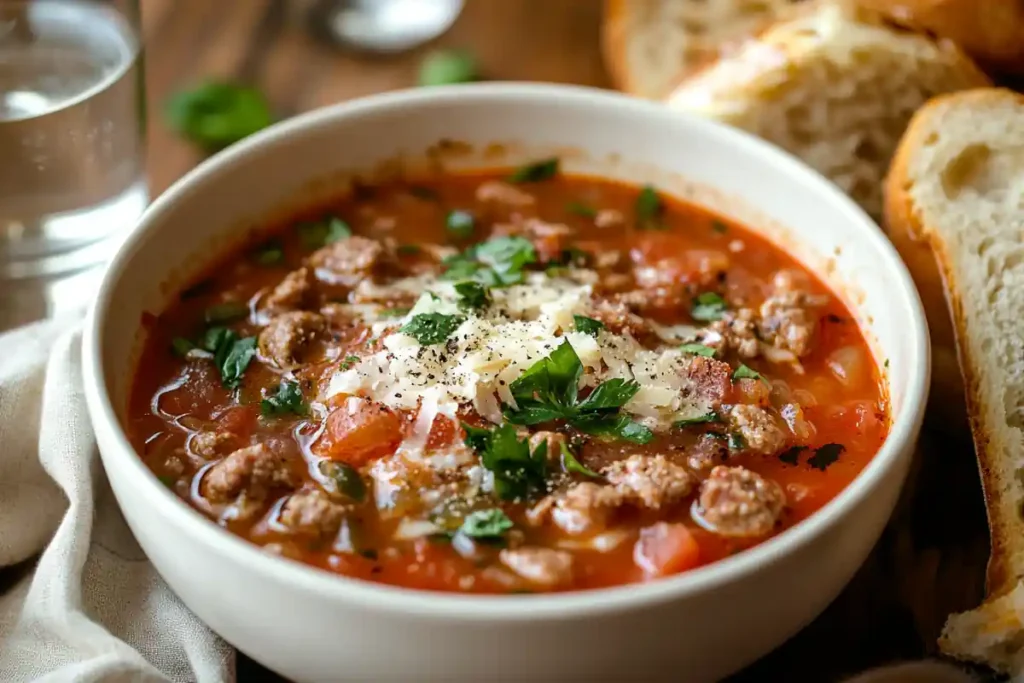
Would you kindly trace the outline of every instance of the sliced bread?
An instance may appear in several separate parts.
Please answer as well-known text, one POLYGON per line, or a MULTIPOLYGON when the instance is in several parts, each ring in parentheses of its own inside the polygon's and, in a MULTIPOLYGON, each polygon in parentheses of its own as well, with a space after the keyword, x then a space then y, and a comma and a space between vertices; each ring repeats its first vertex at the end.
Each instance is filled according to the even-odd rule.
POLYGON ((680 84, 667 100, 671 107, 708 116, 753 132, 799 156, 857 200, 877 221, 882 211, 881 184, 899 139, 914 112, 933 95, 989 84, 988 80, 954 44, 894 28, 872 13, 845 2, 817 2, 795 17, 775 24, 757 38, 746 43, 735 54, 723 58, 680 84))
POLYGON ((949 304, 966 393, 968 410, 985 491, 991 535, 991 555, 988 573, 988 599, 979 609, 949 618, 939 646, 951 656, 982 662, 1017 676, 1024 676, 1024 494, 1024 97, 1006 90, 987 88, 935 98, 916 114, 896 154, 886 185, 886 216, 895 242, 911 263, 923 294, 935 301, 942 286, 949 304), (925 249, 932 254, 929 269, 925 249))
POLYGON ((662 99, 680 79, 716 57, 731 44, 747 37, 773 20, 779 12, 801 0, 606 0, 602 31, 602 47, 607 69, 616 87, 630 94, 651 99, 662 99))
POLYGON ((930 32, 958 43, 963 49, 980 63, 995 71, 1009 74, 1024 75, 1024 2, 1014 0, 859 0, 863 5, 883 12, 893 21, 907 27, 930 32))

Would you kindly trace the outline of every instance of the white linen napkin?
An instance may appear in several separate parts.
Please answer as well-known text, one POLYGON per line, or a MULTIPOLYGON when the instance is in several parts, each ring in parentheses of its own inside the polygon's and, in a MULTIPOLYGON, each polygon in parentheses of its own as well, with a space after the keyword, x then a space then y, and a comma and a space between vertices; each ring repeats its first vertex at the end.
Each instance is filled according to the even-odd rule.
POLYGON ((206 683, 234 681, 234 651, 185 608, 148 562, 123 520, 100 464, 82 393, 79 319, 66 319, 38 323, 0 336, 0 567, 8 567, 39 555, 34 567, 15 584, 0 587, 0 681, 151 682, 173 681, 206 683))

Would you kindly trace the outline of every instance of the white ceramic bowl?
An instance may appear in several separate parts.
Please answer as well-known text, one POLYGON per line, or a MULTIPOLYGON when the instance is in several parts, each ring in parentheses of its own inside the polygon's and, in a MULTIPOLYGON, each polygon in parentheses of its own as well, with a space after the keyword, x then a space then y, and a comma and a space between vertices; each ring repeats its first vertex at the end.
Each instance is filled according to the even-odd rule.
POLYGON ((648 103, 596 90, 542 85, 490 84, 392 93, 336 105, 276 125, 202 164, 154 202, 111 264, 87 324, 84 347, 86 392, 106 471, 128 523, 153 564, 187 606, 218 633, 254 659, 297 681, 392 680, 713 680, 738 669, 777 646, 820 613, 849 580, 876 541, 897 500, 921 421, 930 368, 926 324, 917 294, 902 263, 877 227, 839 191, 793 158, 745 134, 648 103), (142 338, 141 314, 159 311, 215 248, 309 189, 309 182, 343 169, 365 169, 397 154, 415 155, 444 137, 474 145, 453 163, 463 167, 495 165, 495 142, 506 143, 504 163, 559 151, 565 168, 638 182, 653 180, 663 190, 694 197, 772 237, 840 291, 869 335, 879 364, 885 359, 894 426, 880 453, 848 488, 812 518, 762 545, 712 565, 650 584, 571 594, 476 597, 410 591, 343 578, 270 555, 216 526, 174 497, 139 460, 122 428, 130 383, 142 338))

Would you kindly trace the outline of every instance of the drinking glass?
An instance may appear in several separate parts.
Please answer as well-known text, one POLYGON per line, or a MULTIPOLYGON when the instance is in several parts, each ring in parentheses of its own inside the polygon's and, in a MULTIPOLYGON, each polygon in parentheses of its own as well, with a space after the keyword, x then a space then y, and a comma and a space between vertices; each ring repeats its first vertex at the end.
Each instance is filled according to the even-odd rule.
POLYGON ((0 329, 87 304, 99 275, 100 268, 149 201, 144 172, 144 98, 138 0, 0 0, 0 329))

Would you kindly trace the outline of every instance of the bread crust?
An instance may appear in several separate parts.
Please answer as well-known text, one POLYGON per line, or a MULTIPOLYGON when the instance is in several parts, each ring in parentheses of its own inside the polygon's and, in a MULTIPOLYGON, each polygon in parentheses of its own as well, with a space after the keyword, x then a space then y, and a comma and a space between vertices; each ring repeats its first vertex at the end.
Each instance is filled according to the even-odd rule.
MULTIPOLYGON (((886 181, 885 215, 894 243, 908 262, 917 268, 911 271, 924 298, 935 304, 940 288, 948 304, 950 325, 933 325, 933 334, 939 334, 943 343, 954 341, 961 372, 965 403, 976 451, 982 481, 991 539, 991 553, 987 573, 987 595, 983 608, 1015 588, 1024 568, 1016 566, 1014 555, 1020 553, 1023 522, 1008 492, 1013 485, 1011 471, 1009 482, 1005 470, 1007 456, 993 440, 985 396, 978 371, 983 359, 976 358, 970 344, 965 311, 966 302, 962 299, 949 249, 943 240, 924 221, 910 194, 909 164, 917 149, 928 142, 931 117, 949 105, 978 107, 1010 98, 1020 107, 1024 107, 1024 96, 1005 89, 983 88, 940 96, 930 101, 916 114, 902 140, 886 181), (924 256, 925 249, 932 254, 931 263, 924 256), (945 339, 948 333, 955 339, 945 339)), ((970 649, 945 633, 939 645, 952 656, 963 655, 970 649)), ((931 325, 933 311, 926 311, 931 325)))
POLYGON ((1019 0, 859 0, 863 5, 884 13, 895 23, 919 30, 930 32, 957 42, 971 56, 989 68, 1000 72, 1020 75, 1024 74, 1024 3, 1019 0))
POLYGON ((600 33, 601 49, 606 69, 613 86, 617 89, 630 94, 636 94, 630 78, 626 54, 626 44, 628 29, 628 9, 626 4, 629 0, 604 0, 602 24, 600 33))

